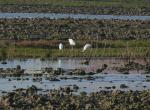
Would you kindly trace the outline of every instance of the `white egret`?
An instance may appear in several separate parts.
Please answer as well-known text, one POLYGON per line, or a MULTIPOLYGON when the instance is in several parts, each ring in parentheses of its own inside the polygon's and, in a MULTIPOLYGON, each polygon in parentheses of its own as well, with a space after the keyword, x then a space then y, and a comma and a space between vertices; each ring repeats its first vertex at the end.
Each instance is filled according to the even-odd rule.
POLYGON ((68 39, 69 41, 69 43, 72 47, 73 50, 73 46, 77 45, 76 44, 74 40, 72 39, 68 39))
POLYGON ((59 45, 59 50, 62 50, 63 48, 63 44, 61 42, 59 45))
POLYGON ((82 52, 83 52, 88 49, 92 47, 92 45, 90 44, 86 44, 83 48, 82 52))

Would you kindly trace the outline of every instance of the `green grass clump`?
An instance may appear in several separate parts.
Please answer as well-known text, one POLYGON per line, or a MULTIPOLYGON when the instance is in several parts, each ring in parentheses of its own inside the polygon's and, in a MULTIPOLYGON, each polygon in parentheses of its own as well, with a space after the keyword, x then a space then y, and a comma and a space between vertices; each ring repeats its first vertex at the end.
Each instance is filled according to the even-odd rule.
POLYGON ((3 60, 7 58, 7 51, 8 53, 7 48, 4 48, 4 47, 0 49, 0 59, 4 59, 3 60))

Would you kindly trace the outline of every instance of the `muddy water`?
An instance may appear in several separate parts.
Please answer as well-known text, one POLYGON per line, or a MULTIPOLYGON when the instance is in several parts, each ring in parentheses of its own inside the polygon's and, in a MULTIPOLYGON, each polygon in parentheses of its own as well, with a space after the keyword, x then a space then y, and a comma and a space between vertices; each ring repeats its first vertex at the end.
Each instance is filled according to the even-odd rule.
POLYGON ((80 14, 63 14, 59 13, 61 14, 51 13, 0 13, 0 18, 42 18, 57 19, 71 18, 74 19, 100 19, 98 20, 104 19, 108 19, 108 20, 112 19, 127 20, 150 20, 150 16, 132 16, 116 15, 96 15, 80 14))
MULTIPOLYGON (((84 69, 87 71, 96 71, 96 69, 101 67, 103 63, 108 65, 108 69, 106 70, 102 73, 91 76, 96 79, 94 80, 89 80, 82 78, 87 76, 72 76, 66 75, 56 77, 61 80, 59 81, 51 81, 46 79, 46 77, 43 77, 41 81, 33 81, 33 76, 25 76, 20 79, 22 80, 17 80, 17 78, 12 77, 0 78, 0 91, 11 91, 16 89, 17 88, 26 88, 35 85, 39 88, 43 89, 43 91, 53 89, 59 89, 60 87, 64 87, 76 85, 80 87, 78 92, 85 91, 88 93, 103 90, 141 90, 150 89, 150 75, 142 74, 141 73, 145 71, 139 71, 133 70, 135 71, 130 71, 131 74, 127 75, 123 74, 117 74, 120 73, 115 70, 113 70, 113 67, 116 67, 121 66, 126 63, 128 63, 128 61, 124 59, 110 59, 100 58, 90 59, 90 61, 89 65, 82 65, 81 62, 85 59, 71 59, 59 58, 61 59, 53 60, 48 60, 42 61, 39 59, 35 59, 17 60, 19 59, 12 60, 8 60, 6 65, 0 64, 0 68, 13 68, 17 66, 15 65, 21 65, 22 68, 26 69, 26 73, 40 73, 42 68, 49 67, 58 68, 58 67, 66 69, 73 69, 77 68, 84 69), (128 88, 123 88, 125 89, 120 88, 120 84, 124 84, 128 86, 128 88), (61 79, 61 77, 65 77, 69 78, 67 80, 63 79, 61 79), (29 78, 29 81, 24 79, 29 78), (112 87, 110 89, 106 88, 108 87, 112 87), (107 72, 109 74, 103 74, 107 72), (116 86, 113 89, 112 86, 116 86), (74 77, 78 77, 79 78, 74 78, 74 77)), ((146 64, 145 60, 141 59, 136 59, 138 60, 134 60, 134 62, 140 62, 140 64, 146 64)), ((146 60, 149 61, 150 61, 150 60, 146 60)))

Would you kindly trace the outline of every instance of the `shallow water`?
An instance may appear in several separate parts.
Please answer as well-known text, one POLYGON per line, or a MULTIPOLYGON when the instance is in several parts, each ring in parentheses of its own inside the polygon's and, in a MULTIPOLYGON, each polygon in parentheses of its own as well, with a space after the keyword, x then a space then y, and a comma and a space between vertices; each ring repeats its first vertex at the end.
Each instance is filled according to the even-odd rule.
MULTIPOLYGON (((119 67, 123 65, 128 63, 129 61, 125 59, 117 58, 88 58, 89 62, 89 65, 84 65, 80 63, 86 60, 85 58, 60 58, 56 60, 48 59, 44 61, 43 61, 39 59, 20 59, 7 60, 7 64, 1 64, 1 61, 0 64, 0 68, 14 68, 18 65, 19 65, 29 73, 31 72, 31 73, 35 71, 39 73, 42 68, 51 67, 55 69, 59 68, 68 69, 75 69, 80 68, 78 69, 83 69, 88 72, 95 71, 99 68, 101 68, 103 64, 107 64, 108 66, 107 72, 108 71, 110 73, 114 73, 114 72, 111 68, 115 67, 119 67)), ((130 60, 136 62, 140 62, 140 64, 146 64, 145 60, 141 59, 138 59, 134 60, 130 60)), ((147 59, 148 62, 150 62, 150 59, 147 59)), ((140 73, 138 71, 134 71, 132 72, 136 72, 140 73)))
MULTIPOLYGON (((18 88, 27 88, 33 85, 35 85, 39 88, 44 90, 42 91, 53 89, 58 89, 61 87, 65 87, 70 86, 71 88, 74 84, 75 85, 79 86, 79 91, 77 92, 86 91, 87 93, 96 92, 102 90, 125 90, 123 91, 132 90, 143 90, 150 89, 150 82, 145 81, 149 78, 146 78, 146 75, 136 74, 122 75, 124 74, 99 74, 97 78, 94 80, 88 80, 82 79, 84 80, 76 79, 71 79, 56 81, 52 81, 46 80, 44 77, 43 80, 40 82, 35 82, 33 81, 31 76, 29 77, 28 75, 29 80, 16 80, 16 78, 0 78, 0 89, 2 93, 2 91, 6 91, 8 92, 14 90, 18 88), (120 87, 121 84, 125 84, 129 87, 128 88, 122 89, 120 87), (111 87, 114 86, 117 88, 113 89, 107 89, 104 87, 111 87), (8 79, 12 79, 12 81, 8 81, 8 79)), ((97 76, 92 76, 95 77, 97 76)), ((25 78, 27 77, 22 77, 25 78)))
POLYGON ((57 19, 69 18, 76 19, 99 19, 97 20, 105 19, 109 19, 107 20, 112 19, 127 20, 150 20, 150 16, 133 16, 117 15, 96 15, 80 14, 63 14, 59 13, 61 14, 51 13, 0 13, 0 18, 42 18, 57 19))
MULTIPOLYGON (((69 59, 61 58, 57 60, 48 60, 42 61, 39 59, 32 59, 20 60, 16 59, 12 60, 8 60, 6 65, 4 65, 0 63, 0 68, 13 68, 17 66, 15 65, 21 65, 21 66, 24 70, 25 68, 27 73, 40 73, 42 68, 49 67, 58 68, 58 67, 66 69, 72 69, 81 68, 86 70, 87 71, 96 71, 96 69, 101 67, 103 63, 104 64, 108 64, 108 69, 101 73, 94 75, 95 80, 79 79, 87 76, 72 76, 66 75, 56 77, 61 80, 59 81, 52 81, 48 80, 44 77, 42 77, 42 81, 40 81, 36 82, 32 80, 33 76, 32 75, 23 77, 18 81, 16 78, 12 77, 0 78, 0 91, 10 91, 14 90, 18 88, 27 88, 33 85, 35 85, 39 88, 44 89, 42 90, 59 89, 60 87, 64 87, 76 85, 80 87, 78 92, 85 91, 88 93, 95 92, 102 90, 142 90, 150 89, 150 77, 145 77, 148 75, 144 74, 140 74, 145 71, 139 71, 133 70, 135 71, 130 71, 131 74, 126 75, 124 74, 120 74, 115 70, 112 69, 112 67, 117 67, 122 65, 129 62, 127 61, 129 60, 121 59, 116 59, 114 58, 110 59, 100 58, 96 58, 90 59, 90 61, 89 65, 83 65, 82 66, 81 61, 85 60, 81 58, 80 59, 76 58, 77 59, 69 59), (125 84, 129 87, 128 88, 122 89, 120 87, 121 84, 125 84), (106 89, 105 87, 111 87, 114 86, 117 88, 106 89), (64 80, 66 79, 61 79, 61 77, 66 77, 71 79, 64 80), (22 79, 27 79, 25 78, 29 78, 29 80, 24 80, 22 79), (80 77, 74 79, 73 77, 80 77), (109 74, 103 74, 107 72, 109 74), (11 81, 8 80, 11 79, 11 81)), ((140 62, 140 64, 145 64, 145 60, 141 59, 136 59, 138 60, 134 60, 134 62, 140 62)), ((146 61, 150 61, 149 59, 146 61)))

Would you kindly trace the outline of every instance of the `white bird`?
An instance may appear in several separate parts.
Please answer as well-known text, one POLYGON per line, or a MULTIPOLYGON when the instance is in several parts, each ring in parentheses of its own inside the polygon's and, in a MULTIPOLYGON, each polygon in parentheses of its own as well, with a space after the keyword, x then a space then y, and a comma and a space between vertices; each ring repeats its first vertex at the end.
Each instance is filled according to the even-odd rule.
POLYGON ((72 47, 73 50, 73 46, 77 45, 76 44, 74 40, 72 39, 68 39, 69 41, 69 43, 72 47))
POLYGON ((76 44, 74 40, 73 39, 69 39, 69 42, 71 46, 75 46, 76 44))
POLYGON ((90 44, 86 44, 83 48, 82 52, 83 52, 88 49, 92 47, 92 45, 90 44))
POLYGON ((62 50, 63 48, 63 44, 61 42, 59 45, 59 50, 62 50))

